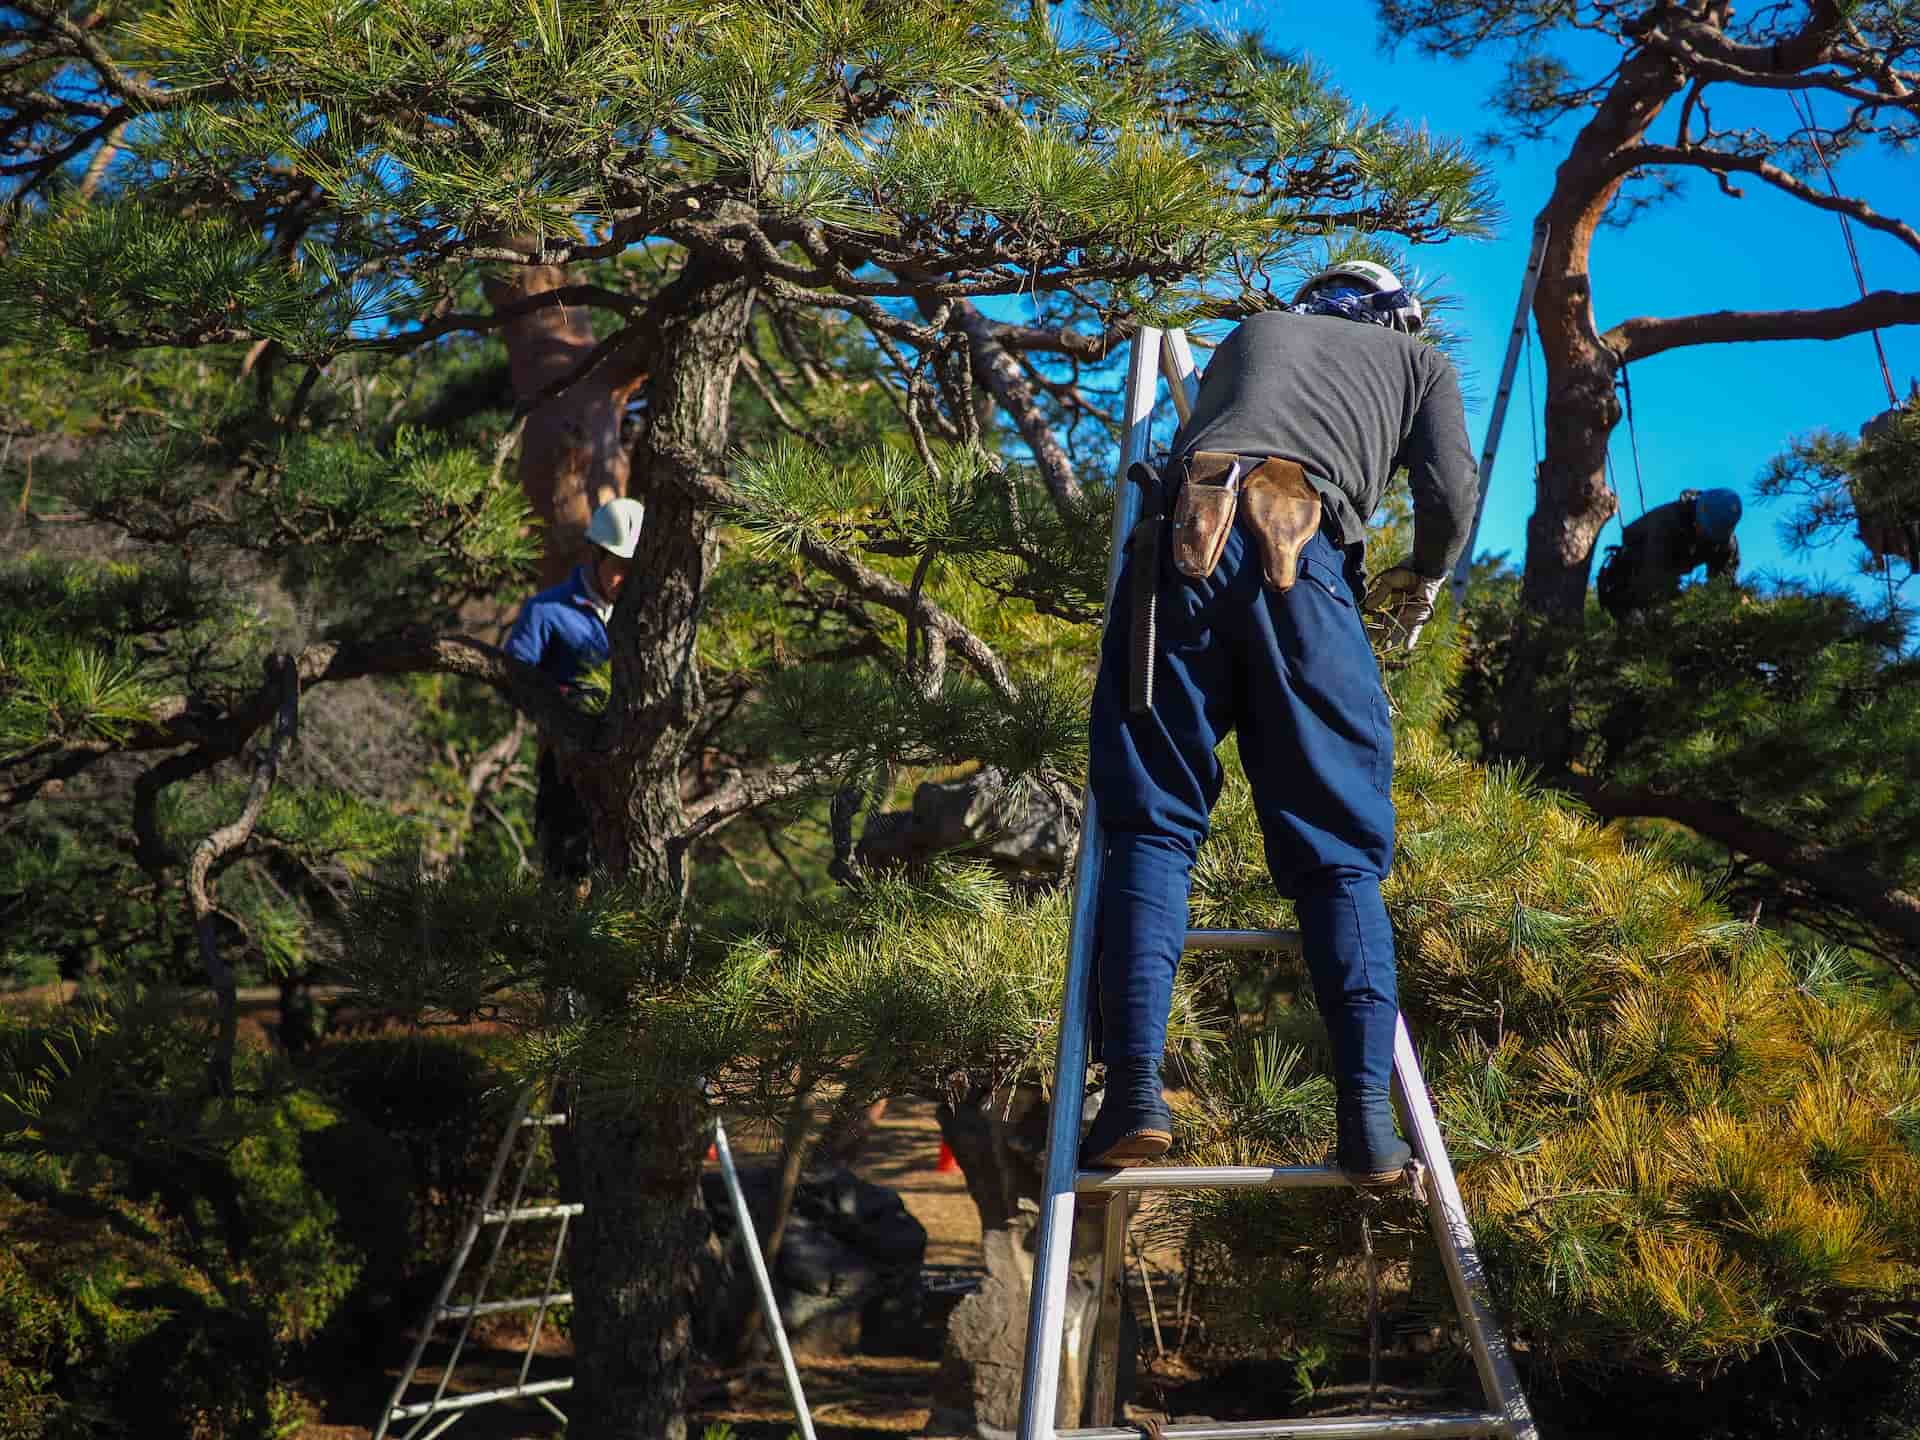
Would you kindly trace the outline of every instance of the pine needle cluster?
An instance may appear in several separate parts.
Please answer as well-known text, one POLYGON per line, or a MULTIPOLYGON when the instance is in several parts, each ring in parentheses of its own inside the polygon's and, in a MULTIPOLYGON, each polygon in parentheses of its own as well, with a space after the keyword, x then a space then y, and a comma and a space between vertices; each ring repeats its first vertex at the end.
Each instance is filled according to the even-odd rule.
MULTIPOLYGON (((1659 849, 1629 844, 1513 771, 1479 769, 1417 730, 1403 734, 1395 784, 1401 840, 1387 894, 1398 943, 1401 994, 1498 1296, 1520 1343, 1540 1361, 1601 1371, 1641 1366, 1698 1374, 1805 1335, 1847 1345, 1889 1345, 1920 1284, 1920 1072, 1913 1048, 1835 952, 1791 950, 1765 930, 1727 918, 1696 873, 1674 866, 1659 849)), ((1330 1138, 1330 1089, 1307 1058, 1318 1047, 1302 976, 1292 977, 1301 1004, 1198 1066, 1186 1131, 1189 1154, 1203 1162, 1294 1163, 1319 1159, 1330 1138)), ((1327 1324, 1357 1297, 1358 1271, 1331 1257, 1352 1251, 1352 1200, 1200 1200, 1181 1209, 1206 1274, 1258 1277, 1233 1292, 1245 1315, 1302 1329, 1327 1324)), ((1218 815, 1226 852, 1200 875, 1206 905, 1244 884, 1259 855, 1237 781, 1218 815)), ((1405 1230, 1416 1306, 1441 1315, 1448 1303, 1416 1214, 1392 1216, 1405 1230)))

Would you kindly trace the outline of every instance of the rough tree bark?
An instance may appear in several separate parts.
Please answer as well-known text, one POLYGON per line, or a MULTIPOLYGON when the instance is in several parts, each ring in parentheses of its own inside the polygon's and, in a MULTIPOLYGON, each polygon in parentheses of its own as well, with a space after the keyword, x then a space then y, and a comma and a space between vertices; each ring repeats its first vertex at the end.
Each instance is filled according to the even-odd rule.
MULTIPOLYGON (((632 580, 624 589, 610 628, 615 694, 598 749, 563 758, 593 817, 597 854, 613 873, 634 876, 648 889, 680 897, 686 880, 678 838, 689 828, 680 790, 681 761, 703 698, 695 658, 703 594, 714 558, 715 513, 703 501, 699 479, 723 469, 730 415, 730 393, 751 310, 752 288, 745 279, 695 259, 662 320, 649 430, 638 451, 633 490, 648 506, 632 580)), ((576 1107, 574 1163, 583 1205, 571 1256, 579 1355, 572 1431, 584 1440, 683 1440, 691 1342, 691 1300, 708 1228, 698 1188, 709 1123, 697 1076, 636 1108, 586 1095, 576 1107)))
POLYGON ((1590 260, 1593 237, 1626 176, 1611 162, 1620 149, 1637 141, 1685 81, 1678 66, 1662 55, 1642 51, 1624 63, 1618 79, 1556 172, 1556 184, 1543 213, 1552 229, 1533 305, 1546 364, 1545 448, 1536 478, 1536 507, 1529 519, 1523 598, 1530 610, 1559 618, 1577 619, 1584 609, 1590 561, 1596 538, 1617 507, 1606 473, 1607 441, 1622 412, 1615 391, 1616 357, 1599 332, 1593 311, 1590 260))

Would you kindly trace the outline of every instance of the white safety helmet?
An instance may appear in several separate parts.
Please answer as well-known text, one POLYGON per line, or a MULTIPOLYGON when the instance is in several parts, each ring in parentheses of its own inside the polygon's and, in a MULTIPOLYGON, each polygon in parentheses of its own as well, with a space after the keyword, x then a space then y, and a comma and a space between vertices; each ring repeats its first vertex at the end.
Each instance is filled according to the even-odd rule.
POLYGON ((1303 302, 1311 293, 1343 281, 1356 284, 1375 294, 1403 293, 1405 299, 1391 311, 1392 328, 1408 334, 1416 333, 1423 327, 1424 317, 1419 301, 1390 269, 1374 262, 1356 259, 1339 262, 1319 272, 1301 286, 1294 299, 1295 305, 1303 302))
POLYGON ((635 553, 644 518, 644 504, 638 500, 622 497, 607 501, 594 512, 587 527, 586 538, 592 544, 620 558, 630 559, 635 553))

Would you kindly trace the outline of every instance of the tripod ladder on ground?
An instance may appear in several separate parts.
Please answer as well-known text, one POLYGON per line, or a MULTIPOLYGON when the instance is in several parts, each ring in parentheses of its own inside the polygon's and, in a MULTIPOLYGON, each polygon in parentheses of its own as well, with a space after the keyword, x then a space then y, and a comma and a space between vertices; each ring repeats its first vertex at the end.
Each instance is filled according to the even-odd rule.
MULTIPOLYGON (((476 1407, 529 1397, 564 1425, 566 1416, 550 1397, 573 1388, 572 1376, 532 1380, 531 1368, 546 1317, 554 1307, 572 1304, 572 1291, 556 1290, 571 1220, 585 1210, 582 1204, 530 1199, 524 1194, 542 1138, 569 1123, 567 1113, 550 1109, 544 1089, 532 1086, 522 1092, 512 1111, 475 1210, 465 1225, 444 1279, 419 1329, 409 1356, 371 1438, 384 1440, 392 1428, 400 1440, 434 1440, 476 1407), (448 1393, 476 1317, 529 1311, 535 1316, 514 1384, 476 1391, 448 1393), (536 1296, 490 1300, 486 1297, 513 1224, 558 1221, 543 1290, 536 1296), (458 1322, 452 1349, 440 1371, 428 1398, 407 1400, 426 1351, 438 1328, 458 1322), (452 1297, 482 1233, 493 1232, 470 1300, 453 1304, 452 1297), (498 1203, 516 1145, 526 1138, 505 1204, 498 1203)), ((813 1424, 723 1124, 715 1117, 714 1145, 768 1329, 777 1350, 802 1440, 816 1440, 813 1424)))
MULTIPOLYGON (((1135 1440, 1139 1427, 1115 1425, 1120 1313, 1124 1297, 1123 1249, 1133 1199, 1144 1192, 1348 1187, 1349 1181, 1331 1166, 1164 1168, 1082 1171, 1077 1168, 1089 1043, 1088 1025, 1094 925, 1104 860, 1101 822, 1091 790, 1083 797, 1083 836, 1077 860, 1070 946, 1029 1314, 1018 1440, 1135 1440), (1056 1415, 1075 1207, 1080 1203, 1103 1208, 1104 1218, 1098 1339, 1090 1392, 1095 1428, 1061 1429, 1056 1415)), ((1278 1440, 1282 1437, 1341 1437, 1346 1440, 1412 1440, 1416 1437, 1491 1436, 1538 1440, 1505 1340, 1492 1313, 1464 1207, 1404 1020, 1395 1034, 1394 1076, 1415 1158, 1407 1173, 1426 1209, 1483 1390, 1484 1409, 1460 1413, 1165 1425, 1148 1432, 1165 1440, 1278 1440)), ((1177 413, 1186 419, 1198 387, 1185 333, 1144 328, 1136 332, 1127 381, 1126 430, 1116 490, 1107 592, 1110 624, 1123 543, 1138 518, 1139 491, 1125 479, 1130 465, 1146 458, 1160 372, 1168 380, 1177 413)), ((1298 935, 1291 931, 1191 930, 1186 951, 1297 949, 1298 935)))

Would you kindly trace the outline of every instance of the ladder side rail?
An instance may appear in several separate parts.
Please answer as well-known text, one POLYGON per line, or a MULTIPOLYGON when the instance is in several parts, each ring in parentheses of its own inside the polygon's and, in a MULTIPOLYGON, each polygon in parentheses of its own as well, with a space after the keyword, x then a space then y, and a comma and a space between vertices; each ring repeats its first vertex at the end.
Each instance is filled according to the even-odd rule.
POLYGON ((772 1335, 803 1440, 816 1440, 814 1427, 753 1221, 740 1181, 724 1126, 716 1115, 714 1130, 714 1142, 726 1189, 738 1220, 741 1245, 747 1257, 768 1327, 772 1335))
POLYGON ((482 1217, 491 1203, 508 1160, 512 1144, 532 1104, 534 1093, 530 1086, 518 1099, 494 1156, 481 1196, 457 1243, 454 1256, 419 1332, 411 1352, 373 1434, 372 1440, 383 1440, 413 1378, 436 1326, 482 1227, 482 1217))
POLYGON ((1488 1407, 1504 1415, 1510 1440, 1537 1440, 1537 1431, 1503 1331, 1492 1312, 1484 1268, 1476 1251, 1466 1211, 1403 1015, 1396 1023, 1394 1070, 1417 1152, 1426 1169, 1433 1230, 1461 1321, 1466 1329, 1488 1407))
MULTIPOLYGON (((1055 1415, 1074 1211, 1080 1123, 1088 1057, 1093 934, 1104 858, 1096 800, 1089 785, 1083 791, 1082 827, 1077 856, 1068 959, 1056 1053, 1055 1076, 1024 1356, 1018 1440, 1052 1440, 1058 1419, 1055 1415)), ((1140 495, 1126 477, 1131 465, 1148 457, 1161 337, 1156 328, 1142 327, 1135 335, 1128 371, 1124 438, 1115 487, 1103 633, 1111 621, 1124 541, 1139 516, 1140 495)))
POLYGON ((1455 605, 1463 602, 1512 388, 1551 228, 1543 214, 1535 223, 1529 257, 1488 424, 1477 471, 1476 504, 1468 542, 1457 561, 1451 585, 1455 605))
MULTIPOLYGON (((523 1387, 528 1383, 532 1359, 536 1353, 548 1309, 559 1299, 555 1287, 572 1217, 568 1215, 561 1217, 553 1252, 519 1374, 519 1384, 523 1387)), ((571 1295, 570 1290, 567 1294, 570 1303, 571 1295)))
POLYGON ((1180 328, 1163 331, 1160 361, 1161 371, 1169 386, 1179 423, 1183 426, 1190 420, 1199 390, 1197 370, 1186 332, 1180 328))

